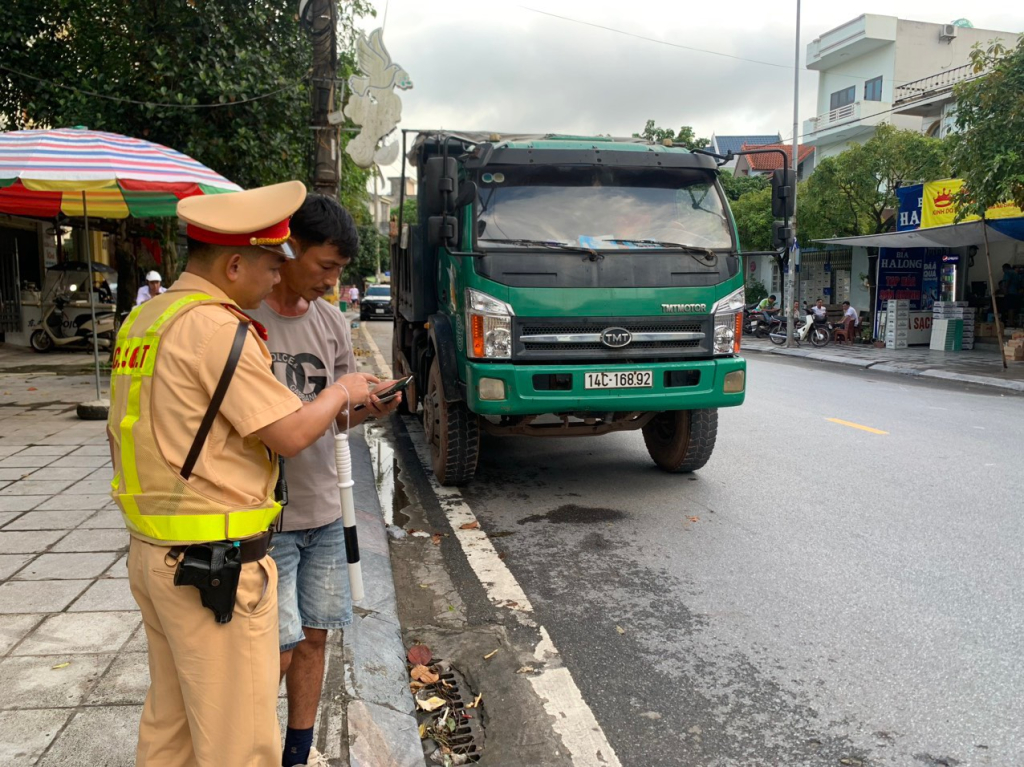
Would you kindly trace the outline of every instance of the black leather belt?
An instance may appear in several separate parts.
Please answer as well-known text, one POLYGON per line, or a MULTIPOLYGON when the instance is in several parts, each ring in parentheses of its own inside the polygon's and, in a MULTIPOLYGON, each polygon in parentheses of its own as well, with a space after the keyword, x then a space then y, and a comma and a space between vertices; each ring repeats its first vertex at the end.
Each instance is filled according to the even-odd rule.
MULTIPOLYGON (((235 542, 240 552, 242 564, 258 561, 268 554, 272 537, 272 531, 268 530, 260 535, 235 542)), ((189 546, 175 546, 170 549, 171 557, 177 559, 189 546)))

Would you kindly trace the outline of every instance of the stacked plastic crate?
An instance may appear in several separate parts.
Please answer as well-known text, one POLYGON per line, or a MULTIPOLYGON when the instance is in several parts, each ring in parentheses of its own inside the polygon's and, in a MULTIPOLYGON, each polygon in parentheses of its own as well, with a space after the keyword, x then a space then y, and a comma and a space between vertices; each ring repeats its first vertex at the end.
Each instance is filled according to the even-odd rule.
POLYGON ((967 302, 935 302, 933 309, 933 327, 931 349, 949 350, 974 349, 975 320, 976 310, 968 306, 967 302))

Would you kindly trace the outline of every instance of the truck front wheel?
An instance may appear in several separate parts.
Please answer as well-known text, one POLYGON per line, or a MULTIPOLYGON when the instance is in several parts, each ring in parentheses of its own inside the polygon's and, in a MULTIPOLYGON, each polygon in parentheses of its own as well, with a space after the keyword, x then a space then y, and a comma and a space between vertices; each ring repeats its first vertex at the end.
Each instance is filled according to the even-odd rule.
POLYGON ((718 418, 718 409, 671 411, 659 413, 643 427, 642 432, 649 455, 660 468, 666 471, 677 473, 693 472, 703 467, 711 457, 716 441, 718 418))
POLYGON ((439 363, 435 357, 430 368, 427 392, 423 400, 425 434, 429 446, 433 471, 441 485, 450 486, 464 485, 474 476, 479 453, 479 424, 476 416, 470 412, 464 402, 446 402, 444 395, 439 363))

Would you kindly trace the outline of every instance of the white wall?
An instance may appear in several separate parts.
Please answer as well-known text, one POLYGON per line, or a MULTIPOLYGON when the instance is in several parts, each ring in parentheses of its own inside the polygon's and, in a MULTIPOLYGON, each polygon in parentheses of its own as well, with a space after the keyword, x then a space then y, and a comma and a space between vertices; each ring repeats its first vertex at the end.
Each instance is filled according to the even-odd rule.
POLYGON ((1016 35, 999 31, 957 27, 957 37, 949 42, 939 39, 942 24, 903 20, 898 23, 894 76, 898 84, 910 82, 934 75, 943 71, 968 64, 972 46, 977 43, 987 46, 990 40, 999 38, 1012 45, 1016 39, 1016 35))
POLYGON ((873 312, 873 296, 863 285, 860 274, 868 274, 868 265, 869 265, 867 248, 861 247, 853 247, 851 257, 851 280, 850 299, 851 305, 859 311, 873 312))
POLYGON ((894 76, 897 44, 890 43, 861 56, 855 57, 819 73, 818 98, 818 115, 830 112, 830 97, 832 93, 853 85, 856 89, 855 101, 863 101, 865 82, 878 76, 883 76, 882 102, 893 102, 893 80, 894 76))

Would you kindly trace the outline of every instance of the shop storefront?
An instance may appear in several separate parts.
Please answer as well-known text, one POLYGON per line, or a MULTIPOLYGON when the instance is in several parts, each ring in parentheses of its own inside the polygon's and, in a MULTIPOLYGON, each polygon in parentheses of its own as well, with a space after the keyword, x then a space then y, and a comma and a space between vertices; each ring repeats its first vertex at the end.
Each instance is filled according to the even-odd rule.
MULTIPOLYGON (((977 318, 980 340, 995 334, 991 327, 992 316, 987 265, 983 249, 986 223, 976 217, 954 224, 956 212, 953 198, 963 182, 948 179, 900 189, 896 232, 858 237, 837 238, 821 242, 834 246, 846 246, 878 255, 874 265, 874 289, 869 304, 873 308, 875 338, 885 337, 885 306, 889 300, 905 300, 910 303, 908 345, 928 344, 931 339, 935 304, 945 307, 958 302, 977 318)), ((1001 205, 989 210, 987 225, 993 270, 998 281, 1004 262, 1013 268, 1024 263, 1024 215, 1012 205, 1001 205)))

